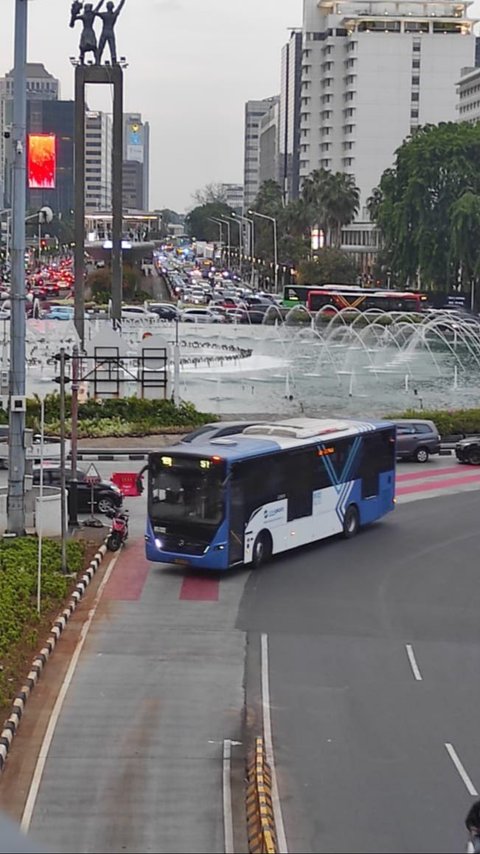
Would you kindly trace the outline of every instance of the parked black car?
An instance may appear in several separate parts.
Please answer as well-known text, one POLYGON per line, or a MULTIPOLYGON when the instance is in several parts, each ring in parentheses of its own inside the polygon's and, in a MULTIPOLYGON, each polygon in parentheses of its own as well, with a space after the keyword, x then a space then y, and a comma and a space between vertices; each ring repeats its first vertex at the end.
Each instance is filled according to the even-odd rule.
MULTIPOLYGON (((101 481, 93 487, 94 509, 101 513, 107 513, 122 506, 123 502, 123 496, 120 490, 115 485, 108 481, 101 481)), ((81 470, 76 470, 78 485, 77 489, 78 501, 78 513, 91 512, 92 487, 86 480, 86 473, 81 470)), ((45 487, 60 487, 61 481, 61 470, 59 466, 43 465, 43 483, 45 487)), ((37 487, 40 483, 40 467, 33 470, 33 484, 37 487)), ((66 471, 66 483, 69 502, 70 496, 71 470, 66 471)))
POLYGON ((476 435, 464 439, 457 442, 455 449, 456 456, 459 462, 462 463, 476 465, 480 465, 480 436, 476 435))

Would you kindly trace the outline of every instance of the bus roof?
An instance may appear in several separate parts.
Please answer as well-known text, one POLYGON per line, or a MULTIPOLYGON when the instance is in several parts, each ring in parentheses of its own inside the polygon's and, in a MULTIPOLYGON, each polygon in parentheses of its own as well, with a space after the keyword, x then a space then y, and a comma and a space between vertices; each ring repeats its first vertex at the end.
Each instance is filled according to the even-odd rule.
POLYGON ((247 427, 244 432, 225 437, 208 440, 191 445, 180 443, 156 452, 166 455, 172 453, 200 457, 217 456, 232 462, 275 452, 282 449, 292 449, 329 442, 341 438, 393 427, 390 421, 363 421, 348 419, 318 419, 301 417, 247 427))

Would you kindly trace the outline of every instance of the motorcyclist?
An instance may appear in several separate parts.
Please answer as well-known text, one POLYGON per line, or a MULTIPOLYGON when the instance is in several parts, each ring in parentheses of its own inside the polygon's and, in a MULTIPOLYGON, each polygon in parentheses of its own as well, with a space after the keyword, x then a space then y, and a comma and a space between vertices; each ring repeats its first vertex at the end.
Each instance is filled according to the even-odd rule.
POLYGON ((465 822, 468 831, 469 831, 474 852, 480 852, 480 800, 473 803, 466 817, 465 822))

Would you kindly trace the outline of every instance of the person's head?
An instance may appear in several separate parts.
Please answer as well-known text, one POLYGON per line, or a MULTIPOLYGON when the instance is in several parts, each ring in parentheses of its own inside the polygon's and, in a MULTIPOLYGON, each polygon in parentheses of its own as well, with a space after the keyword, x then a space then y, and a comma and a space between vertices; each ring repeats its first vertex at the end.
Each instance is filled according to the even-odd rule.
POLYGON ((84 9, 87 13, 88 12, 93 10, 93 4, 91 3, 86 3, 84 7, 84 9))
POLYGON ((109 11, 113 11, 114 7, 114 2, 113 4, 112 0, 108 0, 110 1, 107 4, 107 10, 109 11))

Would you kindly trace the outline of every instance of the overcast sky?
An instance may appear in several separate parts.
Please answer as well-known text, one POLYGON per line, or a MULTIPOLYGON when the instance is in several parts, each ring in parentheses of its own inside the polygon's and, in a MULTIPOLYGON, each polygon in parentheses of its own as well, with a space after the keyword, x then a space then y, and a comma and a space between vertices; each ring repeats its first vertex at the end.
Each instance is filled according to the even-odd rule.
MULTIPOLYGON (((191 193, 211 181, 243 182, 243 113, 245 100, 267 97, 280 91, 280 49, 288 37, 288 28, 301 25, 302 0, 127 0, 117 26, 118 53, 127 57, 129 64, 126 74, 125 110, 140 112, 151 125, 151 207, 170 207, 181 212, 192 205, 191 193)), ((61 98, 73 98, 73 71, 68 58, 76 54, 82 26, 78 22, 74 31, 68 27, 71 0, 30 0, 28 61, 43 62, 50 72, 61 80, 61 98)), ((14 16, 15 0, 0 0, 0 76, 13 67, 14 16)), ((89 87, 87 97, 90 108, 111 110, 111 94, 106 87, 89 87)))

